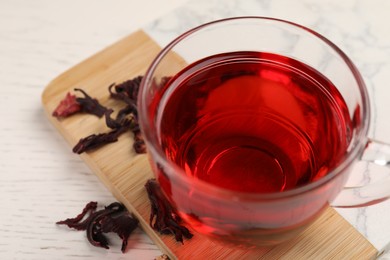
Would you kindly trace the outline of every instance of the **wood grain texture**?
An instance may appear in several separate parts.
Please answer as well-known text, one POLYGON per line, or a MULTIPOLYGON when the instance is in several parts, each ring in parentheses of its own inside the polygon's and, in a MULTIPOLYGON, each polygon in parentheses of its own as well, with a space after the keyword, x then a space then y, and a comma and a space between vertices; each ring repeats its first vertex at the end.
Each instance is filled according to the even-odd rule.
MULTIPOLYGON (((186 240, 184 246, 178 243, 170 236, 161 236, 155 233, 148 224, 150 211, 147 196, 144 187, 145 181, 153 176, 146 155, 136 155, 132 149, 132 134, 121 136, 119 142, 108 145, 100 149, 80 156, 114 195, 119 200, 124 203, 129 210, 135 213, 140 220, 142 227, 157 245, 172 258, 185 259, 295 259, 370 259, 375 257, 377 250, 348 223, 331 208, 327 209, 323 215, 297 238, 280 246, 247 250, 241 250, 215 243, 197 234, 190 240, 186 240)), ((45 90, 42 96, 42 100, 46 113, 51 121, 70 144, 75 145, 79 139, 93 133, 108 131, 103 120, 92 116, 76 115, 64 120, 58 120, 50 116, 53 110, 66 93, 79 86, 100 100, 103 104, 114 108, 118 108, 116 103, 109 99, 107 87, 114 82, 118 83, 144 73, 148 66, 160 49, 144 32, 138 31, 95 55, 64 73, 50 83, 45 90)))

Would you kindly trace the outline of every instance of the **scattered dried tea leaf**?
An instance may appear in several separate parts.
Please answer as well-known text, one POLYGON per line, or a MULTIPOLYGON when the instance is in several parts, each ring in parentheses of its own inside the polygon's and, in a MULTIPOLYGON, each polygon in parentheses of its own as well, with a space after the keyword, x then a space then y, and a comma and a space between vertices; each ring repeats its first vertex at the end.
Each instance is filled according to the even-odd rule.
POLYGON ((146 153, 146 146, 144 141, 143 136, 140 129, 138 124, 136 124, 133 129, 134 139, 133 147, 136 152, 140 154, 145 153, 146 153))
POLYGON ((115 218, 108 217, 104 217, 102 220, 102 230, 104 233, 113 232, 117 234, 122 240, 122 244, 121 251, 124 253, 126 249, 127 245, 128 239, 130 235, 138 225, 139 220, 134 217, 135 216, 131 217, 129 215, 121 215, 115 218))
POLYGON ((73 90, 83 93, 84 97, 78 97, 68 92, 64 99, 60 101, 60 103, 52 113, 53 116, 59 118, 64 118, 79 112, 83 112, 95 115, 99 117, 102 117, 107 109, 99 103, 97 99, 91 97, 83 90, 77 88, 73 90))
POLYGON ((75 153, 81 154, 81 153, 95 149, 109 143, 116 142, 119 136, 125 132, 129 130, 133 129, 136 124, 134 116, 130 115, 128 118, 122 117, 117 117, 116 119, 112 119, 110 115, 112 114, 113 110, 109 109, 105 111, 106 125, 113 130, 107 133, 93 134, 84 138, 80 139, 78 143, 74 146, 73 151, 75 153))
POLYGON ((116 99, 121 100, 127 104, 129 105, 136 106, 140 84, 143 78, 143 76, 138 76, 134 78, 121 83, 117 85, 113 84, 109 86, 109 91, 112 98, 116 99), (113 87, 114 89, 116 91, 113 91, 113 87))
MULTIPOLYGON (((140 84, 144 76, 139 76, 124 82, 117 85, 113 84, 109 86, 110 96, 115 99, 120 100, 126 103, 128 105, 122 110, 127 111, 125 110, 131 111, 135 118, 135 124, 133 130, 134 138, 134 142, 133 146, 134 150, 138 153, 146 153, 146 148, 137 120, 138 113, 137 112, 137 101, 140 84)), ((118 115, 122 112, 120 111, 118 115)))
POLYGON ((113 129, 112 131, 106 133, 92 134, 84 138, 81 138, 77 144, 73 147, 73 152, 78 154, 99 148, 109 143, 116 142, 121 134, 129 130, 133 131, 134 137, 133 149, 138 153, 146 153, 146 147, 138 124, 137 117, 138 115, 136 106, 138 93, 141 81, 144 76, 139 76, 116 85, 112 84, 108 87, 111 98, 123 101, 126 105, 125 107, 119 110, 115 119, 111 117, 114 111, 101 105, 97 99, 93 98, 80 88, 73 89, 82 93, 85 97, 77 97, 69 93, 64 100, 62 100, 52 115, 58 118, 62 117, 66 117, 78 112, 84 112, 95 115, 99 117, 105 116, 105 122, 108 128, 113 129))
POLYGON ((80 92, 85 96, 83 97, 77 97, 76 99, 79 104, 80 104, 81 108, 82 111, 91 114, 98 116, 100 118, 104 115, 107 108, 101 105, 97 99, 93 98, 87 94, 84 90, 77 88, 73 89, 80 92))
POLYGON ((86 230, 88 241, 94 246, 108 249, 108 241, 104 233, 113 232, 117 234, 122 240, 122 244, 121 251, 124 253, 126 249, 128 238, 130 235, 138 225, 138 221, 134 216, 130 214, 122 204, 117 202, 112 203, 103 209, 96 211, 97 206, 97 202, 89 202, 84 208, 82 212, 74 218, 69 218, 65 220, 56 222, 56 224, 62 224, 77 230, 86 230))
POLYGON ((182 221, 180 217, 175 210, 167 200, 164 196, 158 183, 155 179, 150 179, 146 182, 145 186, 151 205, 150 226, 161 234, 174 234, 176 241, 183 243, 183 237, 188 239, 192 238, 193 234, 184 226, 180 224, 182 221))
POLYGON ((96 149, 104 145, 110 143, 115 142, 117 141, 119 136, 127 130, 125 127, 124 127, 113 130, 107 133, 93 134, 84 138, 81 138, 77 144, 72 149, 74 153, 80 154, 84 152, 96 149))
POLYGON ((65 220, 61 221, 59 221, 55 224, 62 224, 66 225, 71 228, 73 228, 77 230, 86 230, 89 221, 89 217, 85 218, 85 216, 88 214, 90 216, 96 210, 97 206, 97 202, 89 202, 84 208, 82 212, 74 218, 69 218, 65 220), (84 218, 86 220, 82 221, 84 218))
POLYGON ((118 115, 114 120, 111 116, 111 115, 113 112, 113 110, 112 109, 108 109, 105 113, 105 120, 107 127, 108 127, 115 130, 121 128, 126 127, 130 129, 132 129, 135 125, 135 119, 133 115, 134 114, 128 114, 127 118, 126 115, 118 115))
POLYGON ((64 118, 76 113, 80 111, 81 110, 81 106, 80 105, 77 101, 75 96, 68 92, 63 100, 61 100, 59 104, 54 111, 53 110, 52 116, 59 118, 64 118))

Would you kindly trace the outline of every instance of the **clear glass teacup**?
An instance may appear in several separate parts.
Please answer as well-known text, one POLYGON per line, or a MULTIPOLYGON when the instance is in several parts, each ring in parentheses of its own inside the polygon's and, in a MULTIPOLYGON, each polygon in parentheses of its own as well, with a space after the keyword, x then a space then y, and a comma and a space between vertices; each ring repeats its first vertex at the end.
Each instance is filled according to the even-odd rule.
POLYGON ((155 175, 165 195, 183 218, 193 229, 208 236, 238 244, 253 245, 273 245, 294 237, 317 218, 329 205, 348 207, 368 205, 387 199, 390 194, 390 187, 384 182, 357 187, 344 187, 354 165, 364 157, 374 162, 381 158, 388 158, 388 146, 367 138, 370 118, 370 110, 368 93, 360 74, 352 62, 337 46, 321 35, 307 28, 287 21, 262 17, 240 17, 215 21, 190 30, 176 39, 161 51, 148 70, 142 82, 138 101, 140 125, 144 136, 155 175))

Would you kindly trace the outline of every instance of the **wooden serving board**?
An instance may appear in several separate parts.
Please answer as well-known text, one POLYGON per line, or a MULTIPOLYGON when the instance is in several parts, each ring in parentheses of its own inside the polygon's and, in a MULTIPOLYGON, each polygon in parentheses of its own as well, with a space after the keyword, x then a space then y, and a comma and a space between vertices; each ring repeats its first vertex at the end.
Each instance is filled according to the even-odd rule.
MULTIPOLYGON (((146 155, 136 155, 132 148, 133 139, 132 134, 123 134, 118 142, 110 144, 98 150, 81 155, 81 157, 119 201, 125 204, 127 208, 139 218, 142 228, 164 252, 172 259, 370 259, 375 258, 377 251, 361 234, 331 208, 327 209, 322 216, 297 238, 284 244, 273 247, 244 250, 218 244, 196 233, 191 240, 185 240, 184 245, 175 241, 173 237, 168 235, 159 235, 149 225, 150 206, 144 186, 146 180, 153 177, 146 155)), ((42 96, 43 105, 49 119, 72 147, 77 143, 79 139, 93 133, 107 132, 104 120, 93 116, 78 114, 63 120, 58 120, 50 115, 59 102, 67 93, 75 88, 82 88, 95 97, 104 105, 118 109, 117 102, 110 99, 107 87, 112 83, 119 83, 139 75, 143 75, 154 58, 160 50, 159 46, 147 35, 141 30, 123 39, 70 69, 53 80, 46 88, 42 96)))

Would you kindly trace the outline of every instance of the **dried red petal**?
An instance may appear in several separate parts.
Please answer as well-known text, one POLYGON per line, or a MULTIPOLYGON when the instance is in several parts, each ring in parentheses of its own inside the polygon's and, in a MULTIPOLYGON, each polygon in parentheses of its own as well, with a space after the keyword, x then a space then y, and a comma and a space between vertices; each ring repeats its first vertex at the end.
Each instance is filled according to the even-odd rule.
POLYGON ((112 142, 116 142, 117 138, 115 134, 103 133, 99 134, 93 134, 79 140, 79 142, 73 147, 72 151, 75 153, 80 154, 85 152, 91 150, 95 149, 105 144, 112 142))
POLYGON ((134 139, 133 147, 137 154, 142 154, 147 152, 146 145, 144 141, 143 136, 141 132, 140 128, 138 124, 136 124, 133 129, 134 139))
POLYGON ((133 145, 135 151, 139 154, 143 154, 147 152, 146 146, 143 140, 135 140, 134 144, 133 145))
POLYGON ((124 212, 125 208, 122 204, 116 202, 112 203, 103 209, 96 212, 92 215, 91 216, 90 221, 87 228, 87 237, 89 242, 93 245, 97 247, 102 247, 108 249, 108 242, 107 238, 103 235, 103 228, 104 222, 103 224, 102 219, 108 216, 119 213, 124 212))
POLYGON ((84 96, 85 97, 77 97, 76 99, 77 101, 80 105, 83 112, 95 115, 99 117, 100 118, 104 115, 107 109, 107 108, 101 105, 97 99, 93 98, 87 94, 84 90, 76 88, 73 90, 81 92, 84 96))
POLYGON ((138 76, 130 80, 128 80, 117 85, 113 84, 109 86, 109 91, 111 95, 111 97, 123 101, 129 105, 135 106, 137 104, 137 100, 140 84, 142 80, 143 76, 138 76), (115 92, 111 89, 114 88, 115 92))
MULTIPOLYGON (((105 113, 105 120, 107 127, 111 128, 112 129, 119 129, 125 127, 126 129, 126 127, 130 129, 133 128, 136 123, 135 124, 135 120, 134 116, 131 115, 127 117, 126 116, 122 114, 118 114, 117 118, 115 119, 111 118, 111 113, 112 115, 113 111, 112 109, 108 109, 105 113)), ((121 109, 120 113, 122 111, 121 109)))
POLYGON ((56 224, 61 224, 66 225, 70 228, 73 228, 77 230, 85 230, 87 227, 87 223, 88 225, 89 218, 87 218, 83 221, 81 223, 81 221, 89 212, 89 216, 91 216, 93 214, 97 207, 97 202, 89 202, 84 208, 82 212, 74 218, 69 218, 65 220, 56 222, 56 224))
POLYGON ((103 233, 114 232, 122 239, 122 252, 125 252, 128 238, 130 235, 138 225, 138 221, 134 216, 130 216, 125 207, 121 203, 115 202, 101 210, 95 212, 97 204, 96 202, 89 202, 80 214, 74 218, 70 218, 66 220, 57 222, 57 224, 64 224, 72 228, 79 230, 86 230, 88 241, 94 246, 108 249, 108 241, 103 233), (85 214, 90 213, 88 217, 83 222, 82 219, 87 215, 85 214))
POLYGON ((122 245, 121 250, 124 254, 125 252, 130 234, 137 228, 139 221, 133 216, 131 216, 127 214, 124 214, 114 218, 110 216, 106 216, 101 220, 102 232, 106 233, 111 232, 113 232, 117 234, 122 240, 122 245))
POLYGON ((182 221, 180 217, 175 210, 168 201, 163 194, 159 185, 156 179, 150 179, 146 182, 145 186, 151 205, 150 226, 161 234, 174 234, 176 241, 183 243, 183 236, 188 239, 192 238, 193 234, 184 226, 180 224, 182 221))
POLYGON ((74 146, 73 151, 75 153, 79 154, 96 149, 106 144, 118 141, 118 137, 128 129, 125 127, 121 127, 123 128, 116 129, 107 133, 93 134, 84 138, 81 138, 78 143, 74 146))
POLYGON ((83 112, 95 115, 99 117, 105 116, 106 126, 114 130, 110 132, 97 134, 92 134, 84 138, 80 139, 78 143, 73 147, 73 152, 78 154, 98 148, 109 143, 116 142, 121 134, 128 130, 132 130, 134 134, 134 138, 133 149, 138 153, 146 153, 146 146, 137 122, 137 110, 136 103, 139 89, 143 76, 139 76, 117 85, 113 84, 109 86, 110 96, 115 99, 121 100, 127 104, 127 106, 121 109, 114 120, 111 116, 114 110, 102 106, 97 99, 93 98, 83 90, 77 88, 73 89, 82 93, 85 97, 77 97, 68 93, 66 97, 59 105, 53 113, 53 116, 60 117, 65 117, 78 112, 83 112))
POLYGON ((60 101, 59 105, 58 105, 54 111, 53 110, 52 116, 59 118, 64 118, 76 113, 80 111, 81 107, 77 100, 76 96, 71 94, 68 92, 64 99, 60 101))

